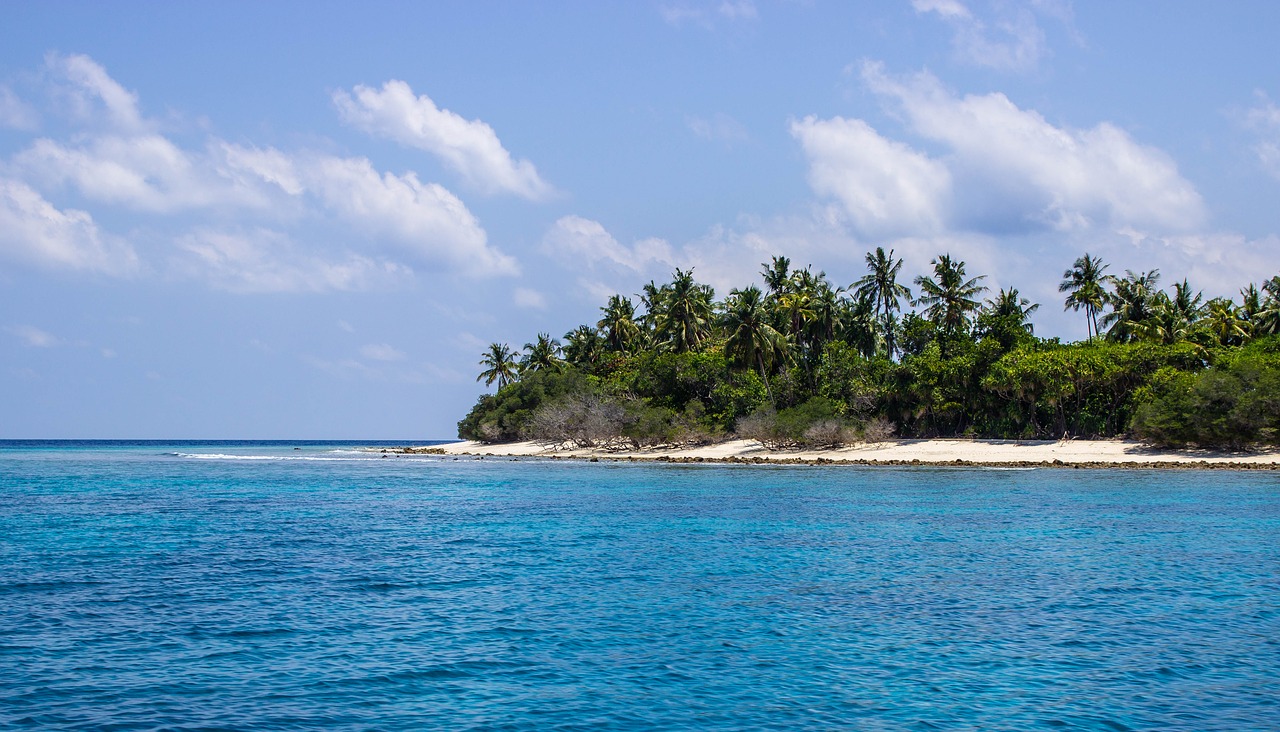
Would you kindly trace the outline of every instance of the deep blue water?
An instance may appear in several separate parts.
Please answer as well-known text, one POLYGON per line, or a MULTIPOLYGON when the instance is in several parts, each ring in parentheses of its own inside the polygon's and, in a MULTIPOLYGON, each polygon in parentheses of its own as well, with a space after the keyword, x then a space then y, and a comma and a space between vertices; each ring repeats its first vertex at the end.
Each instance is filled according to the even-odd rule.
POLYGON ((13 443, 0 443, 0 727, 22 729, 927 729, 1280 730, 1280 474, 1263 472, 917 469, 660 465, 379 457, 335 443, 13 443))

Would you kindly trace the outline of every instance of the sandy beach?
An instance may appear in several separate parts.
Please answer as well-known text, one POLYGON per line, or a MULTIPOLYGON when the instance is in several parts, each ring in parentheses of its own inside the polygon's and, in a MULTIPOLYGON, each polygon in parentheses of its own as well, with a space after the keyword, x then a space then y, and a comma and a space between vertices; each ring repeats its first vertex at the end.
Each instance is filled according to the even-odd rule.
POLYGON ((427 448, 383 448, 389 453, 427 453, 460 456, 508 456, 631 461, 700 462, 806 464, 1035 466, 1054 467, 1151 467, 1280 469, 1280 450, 1240 453, 1194 450, 1158 450, 1135 441, 1111 440, 1016 441, 1010 440, 907 439, 829 449, 769 450, 752 440, 732 440, 709 445, 684 448, 626 449, 585 449, 531 442, 491 444, 464 441, 427 448))

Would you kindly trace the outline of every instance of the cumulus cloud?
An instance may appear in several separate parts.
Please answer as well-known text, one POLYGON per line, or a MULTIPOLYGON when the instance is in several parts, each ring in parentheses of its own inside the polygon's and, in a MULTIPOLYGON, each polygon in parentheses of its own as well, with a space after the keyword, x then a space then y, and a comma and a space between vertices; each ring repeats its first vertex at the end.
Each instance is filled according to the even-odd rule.
POLYGON ((446 189, 435 183, 422 184, 413 172, 400 175, 390 173, 380 174, 366 158, 316 157, 308 167, 308 184, 331 210, 365 230, 392 237, 401 250, 408 252, 424 263, 446 262, 452 269, 476 276, 509 275, 519 273, 515 259, 488 246, 486 233, 463 203, 446 189))
POLYGON ((358 85, 350 92, 343 90, 334 93, 333 100, 343 121, 370 134, 388 138, 407 146, 422 150, 436 156, 480 190, 490 193, 506 192, 532 199, 541 199, 551 194, 552 188, 539 175, 534 165, 527 160, 514 160, 502 144, 491 126, 480 120, 468 120, 449 110, 439 108, 431 98, 424 94, 416 96, 408 84, 398 80, 390 80, 380 90, 358 85))
POLYGON ((60 210, 29 186, 21 181, 0 178, 0 253, 9 258, 47 268, 61 268, 119 276, 132 274, 140 268, 136 252, 127 243, 101 232, 89 213, 75 209, 60 210))
POLYGON ((790 126, 810 162, 809 181, 817 194, 837 202, 857 232, 869 237, 968 231, 996 235, 1031 232, 1112 229, 1128 226, 1169 233, 1193 231, 1208 217, 1200 194, 1179 172, 1173 159, 1159 149, 1138 143, 1125 131, 1105 121, 1085 130, 1053 125, 1037 112, 1020 108, 1001 93, 956 97, 927 72, 900 78, 887 75, 879 64, 866 63, 861 71, 865 83, 901 117, 910 132, 944 151, 935 156, 884 136, 862 120, 807 118, 790 126))
MULTIPOLYGON (((866 63, 861 74, 870 89, 900 109, 913 132, 950 148, 953 156, 947 162, 955 177, 968 179, 964 188, 982 198, 985 191, 999 191, 999 198, 1011 196, 1029 219, 1037 219, 1060 228, 1099 224, 1143 226, 1166 229, 1187 229, 1200 225, 1205 217, 1203 201, 1193 185, 1181 176, 1173 159, 1161 150, 1135 142, 1124 130, 1104 121, 1087 130, 1056 127, 1034 110, 1022 110, 1001 93, 956 97, 927 72, 900 79, 889 76, 880 64, 866 63)), ((992 198, 975 202, 988 209, 1006 205, 992 198)))
POLYGON ((1035 68, 1047 52, 1044 32, 1038 23, 1033 8, 1038 8, 1042 3, 1033 3, 1029 6, 1006 4, 999 5, 999 15, 990 24, 976 16, 969 7, 957 0, 912 0, 912 6, 919 14, 935 14, 953 28, 953 45, 957 58, 964 63, 1007 71, 1022 71, 1035 68))
POLYGON ((185 151, 161 135, 145 134, 133 136, 107 135, 93 138, 78 146, 66 145, 43 137, 14 157, 14 165, 28 179, 50 188, 69 186, 91 200, 150 213, 170 214, 188 210, 220 207, 267 209, 272 201, 260 187, 223 174, 225 169, 204 153, 185 151))
POLYGON ((353 254, 328 259, 305 252, 282 233, 263 229, 242 232, 202 230, 183 235, 176 242, 179 255, 172 265, 177 276, 199 279, 219 289, 240 293, 291 293, 363 290, 412 275, 409 269, 396 263, 353 254))
MULTIPOLYGON (((368 159, 230 143, 212 136, 200 147, 184 147, 160 132, 159 127, 140 113, 137 99, 88 56, 49 56, 45 74, 54 96, 81 128, 67 140, 37 138, 10 159, 0 195, 0 251, 18 260, 118 274, 138 270, 138 258, 131 247, 100 231, 89 211, 59 210, 44 197, 65 193, 77 195, 92 211, 119 209, 167 217, 150 219, 152 240, 167 238, 154 232, 169 227, 168 240, 176 242, 181 276, 202 275, 212 286, 238 292, 292 292, 359 289, 392 280, 412 271, 385 258, 390 251, 428 272, 446 271, 478 276, 509 275, 519 271, 514 259, 490 246, 484 229, 459 198, 438 184, 421 182, 413 171, 399 174, 376 170, 368 159), (319 224, 346 226, 362 252, 326 251, 323 238, 301 253, 279 229, 319 224), (244 222, 239 231, 224 231, 229 216, 244 222)), ((533 168, 512 163, 515 175, 533 168)), ((471 126, 473 138, 484 131, 471 126)))
POLYGON ((1167 235, 1160 235, 1133 229, 1124 229, 1113 241, 1104 243, 1098 250, 1108 254, 1122 268, 1147 269, 1158 267, 1170 277, 1187 278, 1198 289, 1203 288, 1208 296, 1236 296, 1240 288, 1249 283, 1257 283, 1277 273, 1276 253, 1280 251, 1280 238, 1274 234, 1254 239, 1235 232, 1202 232, 1167 235))
POLYGON ((636 242, 631 248, 621 244, 598 222, 574 215, 559 218, 543 236, 541 247, 542 252, 565 263, 577 266, 595 267, 604 264, 615 268, 619 267, 634 271, 641 271, 654 262, 672 266, 675 261, 670 245, 661 239, 649 238, 636 242))
POLYGON ((862 120, 839 118, 824 120, 808 117, 790 124, 791 134, 799 141, 810 163, 809 180, 814 192, 840 202, 857 230, 871 237, 938 230, 943 226, 952 178, 945 165, 903 144, 883 137, 862 120))

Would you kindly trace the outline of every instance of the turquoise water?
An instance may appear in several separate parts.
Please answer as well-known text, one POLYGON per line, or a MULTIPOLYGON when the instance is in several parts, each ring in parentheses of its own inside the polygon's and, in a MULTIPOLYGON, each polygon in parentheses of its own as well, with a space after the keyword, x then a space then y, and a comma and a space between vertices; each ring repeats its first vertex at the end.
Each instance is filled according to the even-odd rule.
POLYGON ((1091 729, 1280 730, 1280 475, 1267 472, 903 469, 626 464, 379 457, 338 444, 188 443, 0 443, 0 727, 54 729, 1091 729))

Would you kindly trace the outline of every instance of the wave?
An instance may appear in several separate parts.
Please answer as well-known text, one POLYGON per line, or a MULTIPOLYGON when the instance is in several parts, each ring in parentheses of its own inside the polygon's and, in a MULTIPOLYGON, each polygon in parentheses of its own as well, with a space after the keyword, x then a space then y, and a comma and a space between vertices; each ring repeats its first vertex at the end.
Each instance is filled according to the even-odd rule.
MULTIPOLYGON (((243 455, 220 453, 196 453, 175 452, 166 454, 170 456, 186 459, 259 461, 310 461, 331 462, 374 461, 382 459, 382 454, 374 454, 356 453, 341 457, 330 455, 319 456, 309 455, 243 455)), ((397 456, 402 458, 410 456, 397 456)))

